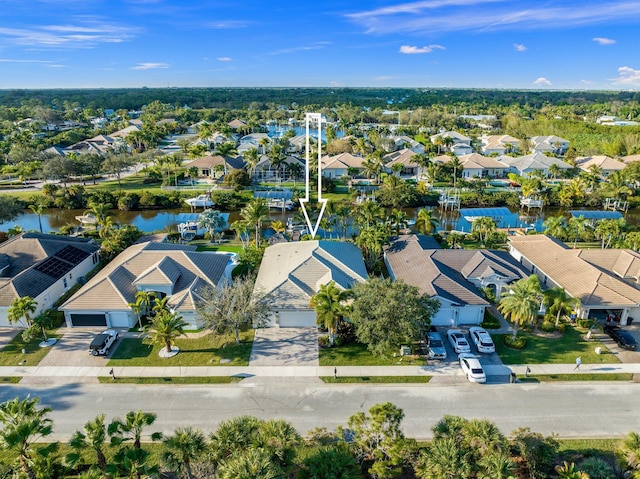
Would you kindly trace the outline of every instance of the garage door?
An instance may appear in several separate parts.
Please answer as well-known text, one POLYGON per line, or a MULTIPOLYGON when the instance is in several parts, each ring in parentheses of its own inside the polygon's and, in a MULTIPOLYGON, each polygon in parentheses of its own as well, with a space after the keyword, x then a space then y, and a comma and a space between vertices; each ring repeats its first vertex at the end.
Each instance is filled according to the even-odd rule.
POLYGON ((452 326, 452 320, 455 316, 454 309, 440 309, 434 317, 431 318, 431 324, 435 326, 452 326))
POLYGON ((71 314, 71 321, 73 326, 107 326, 106 318, 104 314, 71 314))
POLYGON ((280 311, 279 316, 279 323, 280 327, 316 327, 316 315, 315 311, 294 311, 288 312, 280 311))

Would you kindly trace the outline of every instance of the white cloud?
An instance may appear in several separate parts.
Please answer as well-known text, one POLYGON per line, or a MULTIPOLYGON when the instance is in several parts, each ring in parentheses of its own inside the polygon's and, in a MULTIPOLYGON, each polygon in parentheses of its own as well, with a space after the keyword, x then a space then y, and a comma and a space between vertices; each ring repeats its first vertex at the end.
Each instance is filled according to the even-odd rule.
POLYGON ((635 86, 640 86, 640 71, 627 66, 623 66, 618 68, 619 77, 611 80, 614 84, 618 85, 635 86))
POLYGON ((0 63, 18 63, 30 64, 32 63, 49 64, 53 63, 51 61, 43 60, 39 60, 17 59, 12 59, 0 58, 0 63))
POLYGON ((543 86, 550 86, 552 85, 551 81, 546 78, 542 77, 538 77, 533 83, 534 85, 543 86))
POLYGON ((523 52, 527 50, 527 48, 526 46, 522 44, 517 44, 517 43, 513 45, 515 50, 519 52, 523 52))
POLYGON ((160 69, 164 69, 169 68, 169 64, 162 62, 147 62, 143 63, 139 63, 138 65, 130 68, 133 70, 139 70, 160 69))
POLYGON ((442 50, 446 48, 440 45, 432 45, 420 47, 406 45, 402 45, 399 50, 400 53, 407 54, 419 54, 430 53, 437 49, 442 50))
POLYGON ((272 56, 293 53, 302 51, 306 51, 322 49, 325 46, 331 43, 326 41, 322 41, 309 45, 304 45, 296 47, 286 48, 279 50, 274 51, 266 54, 266 56, 272 56))
POLYGON ((611 45, 616 43, 616 40, 608 38, 602 37, 596 37, 592 39, 595 42, 601 45, 611 45))
POLYGON ((220 20, 218 21, 209 23, 207 27, 214 29, 231 29, 246 28, 254 22, 243 20, 220 20))
POLYGON ((347 19, 361 26, 370 34, 418 33, 429 32, 429 34, 461 31, 534 30, 563 29, 605 23, 625 22, 640 16, 640 2, 636 0, 611 0, 605 3, 598 0, 587 0, 578 8, 570 4, 551 6, 545 3, 523 0, 516 2, 508 2, 504 0, 430 0, 409 2, 393 6, 361 11, 344 15, 347 19), (486 6, 491 3, 491 8, 486 6))
POLYGON ((78 17, 75 23, 56 25, 36 25, 29 29, 19 28, 0 27, 0 37, 13 44, 32 47, 36 46, 52 48, 90 48, 102 43, 118 43, 130 40, 135 37, 137 29, 124 26, 115 25, 107 23, 93 17, 78 17))
POLYGON ((218 57, 217 60, 221 62, 228 62, 232 61, 232 58, 228 57, 218 57))

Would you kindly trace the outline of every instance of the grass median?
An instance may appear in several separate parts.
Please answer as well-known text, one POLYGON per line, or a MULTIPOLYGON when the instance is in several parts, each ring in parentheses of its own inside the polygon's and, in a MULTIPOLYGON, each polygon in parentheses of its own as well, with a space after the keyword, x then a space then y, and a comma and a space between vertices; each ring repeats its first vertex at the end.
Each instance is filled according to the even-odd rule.
POLYGON ((249 329, 240 333, 241 340, 240 345, 236 343, 233 335, 218 336, 211 333, 195 338, 178 338, 174 344, 181 350, 178 354, 171 358, 160 358, 158 354, 162 346, 145 343, 142 338, 123 338, 107 364, 108 367, 132 366, 176 367, 197 366, 248 366, 254 335, 254 329, 249 329))
POLYGON ((393 357, 392 353, 385 356, 378 356, 374 355, 368 350, 366 345, 359 343, 351 343, 343 345, 326 348, 321 348, 319 352, 319 365, 323 366, 422 366, 427 364, 426 360, 422 358, 412 356, 398 357, 393 357))
POLYGON ((323 376, 319 378, 325 383, 331 384, 350 383, 390 384, 426 383, 427 383, 431 380, 432 376, 346 376, 334 378, 333 376, 323 376))
POLYGON ((580 373, 578 374, 556 374, 534 375, 530 375, 527 377, 520 377, 518 382, 525 383, 556 382, 567 381, 633 381, 634 375, 633 373, 580 373))
POLYGON ((181 385, 186 384, 190 385, 199 384, 231 384, 240 382, 243 378, 230 376, 214 377, 119 377, 115 380, 108 376, 106 377, 98 377, 99 382, 103 384, 128 384, 153 385, 164 384, 181 385))

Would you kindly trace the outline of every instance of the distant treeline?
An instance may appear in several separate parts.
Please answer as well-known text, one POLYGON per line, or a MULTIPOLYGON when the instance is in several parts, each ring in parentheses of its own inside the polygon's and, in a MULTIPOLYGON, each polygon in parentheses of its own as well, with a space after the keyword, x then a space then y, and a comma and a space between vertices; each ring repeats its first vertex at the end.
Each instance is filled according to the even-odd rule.
POLYGON ((75 102, 90 108, 102 108, 137 110, 156 100, 165 103, 188 106, 195 109, 212 108, 223 108, 236 109, 251 106, 259 109, 266 104, 330 107, 343 103, 373 108, 401 108, 406 109, 439 105, 460 105, 464 104, 505 106, 512 105, 526 105, 532 108, 540 108, 546 105, 587 105, 600 103, 640 101, 640 92, 632 91, 563 91, 529 90, 462 89, 411 88, 125 88, 121 89, 82 89, 0 90, 0 105, 8 107, 18 107, 29 101, 38 100, 44 105, 54 106, 64 101, 75 102))

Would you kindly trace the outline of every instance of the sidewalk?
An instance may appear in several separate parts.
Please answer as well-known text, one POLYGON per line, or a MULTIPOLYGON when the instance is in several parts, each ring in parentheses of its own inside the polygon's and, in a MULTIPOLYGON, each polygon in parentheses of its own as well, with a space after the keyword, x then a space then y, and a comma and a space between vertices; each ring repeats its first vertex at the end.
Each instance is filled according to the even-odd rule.
MULTIPOLYGON (((231 377, 314 377, 334 375, 334 366, 225 366, 204 367, 113 367, 116 377, 231 377)), ((449 366, 341 366, 336 368, 338 376, 354 376, 358 377, 375 376, 462 376, 462 371, 456 364, 449 366)), ((579 370, 575 371, 575 364, 539 364, 506 366, 520 377, 524 377, 527 366, 531 369, 529 375, 566 374, 590 374, 625 373, 640 374, 640 363, 632 364, 582 364, 579 370)), ((11 377, 92 378, 109 376, 110 367, 39 366, 30 367, 16 366, 0 366, 0 377, 11 377)), ((486 365, 485 369, 488 375, 504 370, 505 366, 486 365)))

